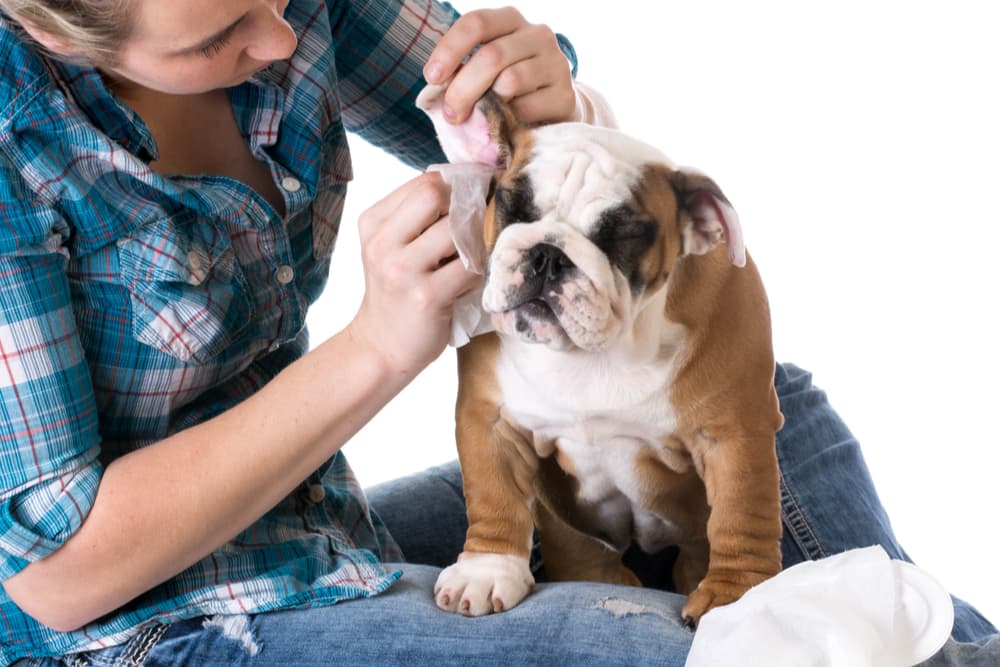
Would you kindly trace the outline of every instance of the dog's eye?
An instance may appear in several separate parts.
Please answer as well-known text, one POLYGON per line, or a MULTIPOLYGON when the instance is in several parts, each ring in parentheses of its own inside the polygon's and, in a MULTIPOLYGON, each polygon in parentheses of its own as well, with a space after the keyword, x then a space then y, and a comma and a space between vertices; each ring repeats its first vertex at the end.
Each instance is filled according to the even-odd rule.
POLYGON ((652 219, 624 205, 607 211, 602 214, 595 232, 595 241, 598 246, 603 248, 608 244, 620 245, 625 244, 646 247, 655 241, 658 229, 657 223, 652 219))
POLYGON ((656 242, 660 228, 657 222, 640 211, 635 210, 625 205, 604 211, 590 237, 592 241, 607 257, 610 263, 625 275, 634 292, 638 292, 646 282, 644 278, 641 263, 642 258, 656 242))
POLYGON ((541 218, 541 213, 534 203, 534 193, 529 179, 525 175, 520 175, 511 184, 497 184, 494 194, 496 212, 499 219, 506 224, 522 222, 534 222, 541 218))
POLYGON ((625 241, 635 241, 650 244, 655 240, 656 232, 658 228, 656 222, 651 219, 638 217, 639 218, 633 218, 613 227, 613 235, 616 241, 620 242, 625 241))

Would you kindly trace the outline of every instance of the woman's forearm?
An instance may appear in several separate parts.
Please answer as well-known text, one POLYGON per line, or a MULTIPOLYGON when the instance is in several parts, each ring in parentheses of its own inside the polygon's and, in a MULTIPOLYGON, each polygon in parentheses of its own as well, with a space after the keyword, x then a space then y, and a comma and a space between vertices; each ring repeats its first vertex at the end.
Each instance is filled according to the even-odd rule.
POLYGON ((10 596, 27 613, 56 630, 73 630, 120 606, 208 555, 264 514, 330 457, 413 378, 391 370, 373 350, 356 340, 348 328, 285 369, 257 394, 216 418, 117 459, 107 467, 91 511, 81 527, 60 549, 2 583, 10 596))

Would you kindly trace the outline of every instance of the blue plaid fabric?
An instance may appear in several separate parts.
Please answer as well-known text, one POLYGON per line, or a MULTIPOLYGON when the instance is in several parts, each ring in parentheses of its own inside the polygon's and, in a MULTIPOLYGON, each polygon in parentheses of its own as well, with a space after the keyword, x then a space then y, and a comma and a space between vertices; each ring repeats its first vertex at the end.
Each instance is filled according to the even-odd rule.
MULTIPOLYGON (((158 150, 144 122, 108 91, 94 69, 52 61, 31 48, 13 24, 0 15, 0 369, 0 581, 55 550, 79 528, 92 505, 104 466, 112 459, 214 416, 245 399, 308 349, 305 312, 324 287, 352 167, 344 131, 353 131, 419 169, 444 160, 430 124, 412 102, 423 83, 420 71, 433 46, 458 15, 450 5, 423 0, 332 1, 292 0, 285 15, 300 37, 296 53, 229 91, 238 125, 255 157, 269 165, 288 212, 284 217, 248 186, 224 176, 164 177, 148 168, 158 150)), ((0 588, 0 664, 26 656, 60 655, 119 644, 145 626, 206 614, 245 613, 332 603, 382 592, 399 576, 379 564, 402 556, 367 502, 343 455, 337 455, 291 496, 217 552, 119 610, 76 632, 52 632, 21 612, 0 588)), ((571 46, 562 43, 575 68, 571 46)))

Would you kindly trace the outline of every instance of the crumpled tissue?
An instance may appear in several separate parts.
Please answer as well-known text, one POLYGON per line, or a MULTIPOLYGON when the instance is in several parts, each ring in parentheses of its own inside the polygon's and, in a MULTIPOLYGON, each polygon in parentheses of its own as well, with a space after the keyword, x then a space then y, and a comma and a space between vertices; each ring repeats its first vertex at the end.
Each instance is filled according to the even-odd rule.
POLYGON ((685 667, 765 666, 770 667, 910 667, 931 657, 941 648, 951 631, 955 615, 949 594, 935 579, 912 564, 891 559, 881 546, 872 546, 796 565, 749 590, 739 601, 712 610, 701 618, 685 667))
MULTIPOLYGON (((470 162, 431 165, 428 170, 440 173, 444 181, 452 187, 449 210, 449 228, 460 259, 467 270, 484 275, 486 267, 486 250, 483 238, 483 231, 489 186, 495 171, 494 167, 470 162)), ((453 307, 451 339, 448 343, 458 348, 465 344, 474 336, 494 330, 491 319, 481 306, 483 285, 457 299, 453 307)))

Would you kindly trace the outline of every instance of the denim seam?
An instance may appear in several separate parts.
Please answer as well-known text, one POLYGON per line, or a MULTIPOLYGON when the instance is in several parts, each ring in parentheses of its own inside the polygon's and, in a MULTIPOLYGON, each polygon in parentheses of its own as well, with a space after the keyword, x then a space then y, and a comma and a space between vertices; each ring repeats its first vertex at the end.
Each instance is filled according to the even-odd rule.
POLYGON ((795 542, 806 557, 811 560, 827 556, 820 542, 797 502, 786 482, 784 475, 779 473, 781 492, 781 503, 784 522, 795 542))
POLYGON ((125 667, 141 667, 144 663, 150 652, 168 628, 167 624, 158 624, 143 631, 132 641, 126 650, 115 663, 116 666, 125 667))

